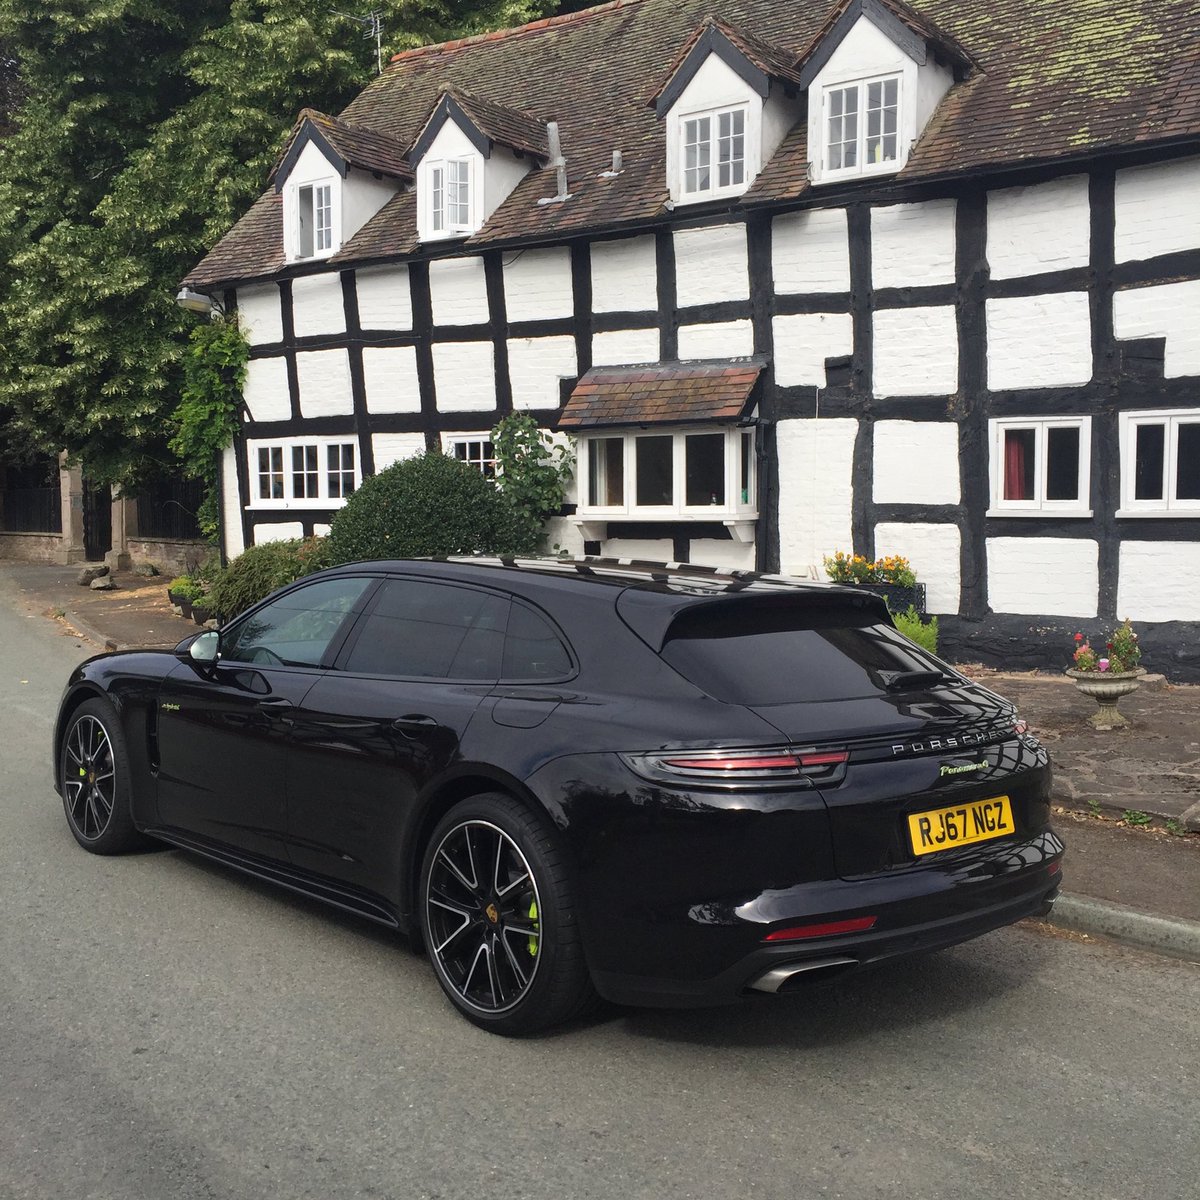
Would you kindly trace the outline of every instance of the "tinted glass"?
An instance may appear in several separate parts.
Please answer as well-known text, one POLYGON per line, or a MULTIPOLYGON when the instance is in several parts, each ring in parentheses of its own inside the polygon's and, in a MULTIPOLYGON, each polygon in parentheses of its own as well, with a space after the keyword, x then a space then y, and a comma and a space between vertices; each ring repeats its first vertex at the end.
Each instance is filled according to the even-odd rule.
POLYGON ((1141 424, 1136 427, 1135 460, 1135 498, 1139 500, 1164 499, 1165 424, 1141 424))
POLYGON ((510 614, 504 652, 503 678, 511 680, 559 678, 570 673, 572 664, 570 656, 553 629, 542 616, 520 604, 513 604, 510 614))
POLYGON ((621 507, 624 503, 624 438, 603 438, 588 440, 589 489, 587 502, 594 507, 621 507))
POLYGON ((492 594, 435 582, 396 579, 385 582, 370 612, 364 618, 344 667, 349 672, 412 678, 493 680, 499 677, 509 602, 492 594))
POLYGON ((832 606, 789 600, 734 605, 713 604, 680 616, 672 626, 661 656, 683 676, 715 698, 730 703, 761 705, 800 702, 823 702, 877 695, 886 690, 887 673, 939 669, 942 665, 873 614, 843 605, 832 606))
POLYGON ((718 433, 690 435, 685 438, 686 468, 686 502, 687 506, 725 505, 725 434, 718 433))
POLYGON ((673 486, 673 451, 674 439, 670 436, 655 436, 636 437, 636 502, 638 506, 668 506, 674 503, 673 486))
POLYGON ((1079 472, 1080 430, 1076 427, 1050 427, 1047 431, 1047 467, 1046 500, 1075 500, 1079 498, 1079 472))
POLYGON ((335 635, 370 581, 363 578, 338 578, 314 583, 296 590, 266 605, 222 637, 221 654, 224 661, 252 662, 267 665, 315 666, 319 664, 335 635))
POLYGON ((1021 429, 1007 429, 1004 434, 1004 500, 1035 500, 1035 453, 1036 433, 1033 428, 1021 429))
POLYGON ((1179 423, 1178 433, 1177 468, 1175 498, 1181 500, 1193 500, 1200 499, 1200 423, 1179 423))

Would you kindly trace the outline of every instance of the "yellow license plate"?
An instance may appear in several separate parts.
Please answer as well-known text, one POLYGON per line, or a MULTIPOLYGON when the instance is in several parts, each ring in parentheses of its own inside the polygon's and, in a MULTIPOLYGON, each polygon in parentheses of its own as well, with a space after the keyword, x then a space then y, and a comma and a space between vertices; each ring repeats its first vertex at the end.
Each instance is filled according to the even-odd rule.
POLYGON ((1001 796, 907 816, 913 853, 918 856, 1010 835, 1015 831, 1009 796, 1001 796))

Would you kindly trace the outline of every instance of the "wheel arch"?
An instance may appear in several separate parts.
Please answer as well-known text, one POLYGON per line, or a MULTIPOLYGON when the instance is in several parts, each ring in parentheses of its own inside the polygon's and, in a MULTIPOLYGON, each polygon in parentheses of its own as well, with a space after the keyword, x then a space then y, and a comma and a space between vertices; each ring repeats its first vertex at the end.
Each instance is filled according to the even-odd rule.
POLYGON ((84 681, 75 686, 64 698, 60 705, 53 736, 53 763, 55 790, 61 794, 59 759, 64 734, 68 725, 74 714, 82 704, 91 699, 111 700, 103 689, 91 681, 84 681))

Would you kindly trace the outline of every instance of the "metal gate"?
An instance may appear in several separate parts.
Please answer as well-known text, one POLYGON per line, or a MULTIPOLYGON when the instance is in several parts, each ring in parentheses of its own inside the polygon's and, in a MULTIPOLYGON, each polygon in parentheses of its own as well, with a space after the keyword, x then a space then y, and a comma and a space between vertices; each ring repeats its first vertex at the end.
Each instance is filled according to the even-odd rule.
POLYGON ((85 558, 90 562, 100 562, 112 547, 112 494, 109 485, 93 485, 85 480, 83 492, 83 525, 85 558))

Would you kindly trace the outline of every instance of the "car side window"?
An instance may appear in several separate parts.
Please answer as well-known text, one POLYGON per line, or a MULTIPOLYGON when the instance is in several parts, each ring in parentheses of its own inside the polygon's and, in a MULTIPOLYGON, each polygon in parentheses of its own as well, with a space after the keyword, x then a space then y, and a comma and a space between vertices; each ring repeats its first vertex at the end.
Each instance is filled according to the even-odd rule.
POLYGON ((331 643, 371 580, 351 577, 324 580, 296 589, 259 609, 222 636, 221 660, 266 665, 318 666, 331 643))
POLYGON ((411 579, 391 579, 384 583, 356 633, 343 667, 349 672, 410 678, 451 679, 490 681, 499 678, 509 601, 490 593, 443 583, 411 579))
POLYGON ((570 654, 553 628, 544 617, 521 603, 513 603, 505 643, 502 679, 511 681, 559 678, 572 672, 573 666, 570 654))

